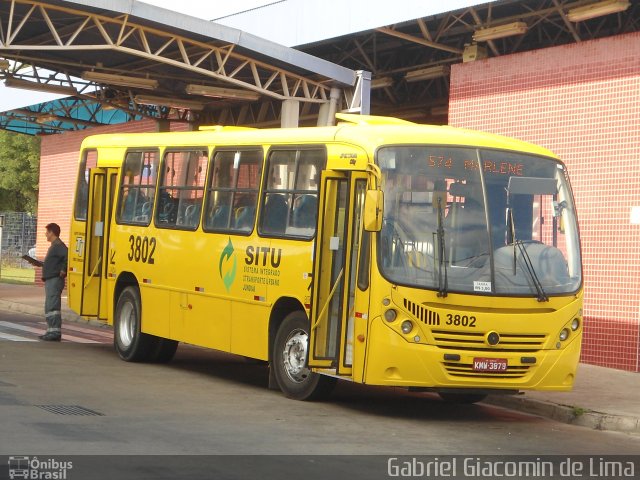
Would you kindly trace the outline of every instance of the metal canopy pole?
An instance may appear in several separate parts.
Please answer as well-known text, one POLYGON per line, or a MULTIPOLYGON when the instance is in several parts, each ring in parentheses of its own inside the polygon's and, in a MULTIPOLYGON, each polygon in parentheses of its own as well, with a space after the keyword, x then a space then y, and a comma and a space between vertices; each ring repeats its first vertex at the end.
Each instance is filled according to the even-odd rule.
POLYGON ((4 215, 0 215, 0 279, 2 275, 2 247, 3 229, 5 220, 5 216, 4 215))
POLYGON ((371 81, 371 72, 362 70, 356 72, 358 79, 360 99, 360 114, 365 115, 369 115, 370 113, 371 81))

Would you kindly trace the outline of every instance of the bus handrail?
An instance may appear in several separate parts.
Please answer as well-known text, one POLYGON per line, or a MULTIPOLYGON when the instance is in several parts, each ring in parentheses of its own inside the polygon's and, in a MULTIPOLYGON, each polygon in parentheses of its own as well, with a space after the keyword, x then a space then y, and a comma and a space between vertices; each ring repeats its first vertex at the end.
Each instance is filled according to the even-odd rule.
POLYGON ((314 330, 319 326, 320 320, 323 316, 328 307, 328 305, 332 298, 343 275, 344 269, 343 267, 340 271, 338 276, 328 296, 326 301, 311 329, 314 330))
POLYGON ((102 256, 100 256, 97 261, 95 266, 93 270, 89 276, 88 280, 84 285, 85 290, 89 284, 94 277, 98 268, 101 264, 102 258, 102 256))

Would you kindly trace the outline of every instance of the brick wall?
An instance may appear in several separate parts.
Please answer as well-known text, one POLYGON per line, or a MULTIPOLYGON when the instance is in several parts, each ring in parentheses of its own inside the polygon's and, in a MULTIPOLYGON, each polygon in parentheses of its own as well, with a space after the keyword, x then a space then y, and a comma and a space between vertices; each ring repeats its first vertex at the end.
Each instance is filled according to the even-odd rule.
POLYGON ((640 371, 640 224, 631 223, 632 208, 640 205, 640 32, 452 66, 449 124, 504 134, 548 147, 560 156, 568 166, 576 199, 582 239, 585 288, 585 327, 582 361, 632 371, 640 371))
MULTIPOLYGON (((110 133, 137 133, 158 131, 158 125, 156 121, 147 119, 128 123, 93 128, 84 130, 52 135, 43 136, 41 143, 40 174, 36 254, 40 258, 44 258, 49 245, 44 234, 46 224, 53 222, 58 223, 61 228, 61 239, 68 244, 74 191, 78 168, 80 147, 84 138, 90 135, 110 133)), ((171 123, 169 128, 173 131, 179 131, 188 129, 184 123, 171 123)))

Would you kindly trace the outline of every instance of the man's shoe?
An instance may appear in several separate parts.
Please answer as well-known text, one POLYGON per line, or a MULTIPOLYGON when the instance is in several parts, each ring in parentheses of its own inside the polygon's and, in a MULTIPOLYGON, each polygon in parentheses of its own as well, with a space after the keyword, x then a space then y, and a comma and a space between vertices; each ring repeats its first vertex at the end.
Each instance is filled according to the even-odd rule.
POLYGON ((45 338, 48 334, 44 334, 42 336, 41 334, 38 338, 41 340, 44 340, 45 338))
POLYGON ((61 341, 61 336, 59 335, 51 335, 45 334, 42 338, 43 341, 52 341, 57 342, 61 341))

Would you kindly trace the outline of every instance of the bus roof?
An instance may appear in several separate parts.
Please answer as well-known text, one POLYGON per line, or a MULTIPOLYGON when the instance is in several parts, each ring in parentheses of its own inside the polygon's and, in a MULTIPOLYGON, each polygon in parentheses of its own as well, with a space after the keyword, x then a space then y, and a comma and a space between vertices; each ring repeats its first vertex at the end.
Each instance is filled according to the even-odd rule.
POLYGON ((120 148, 145 147, 203 147, 211 145, 246 145, 259 144, 264 145, 287 144, 324 143, 336 142, 360 145, 371 153, 381 145, 414 144, 421 144, 480 147, 515 151, 556 158, 558 157, 547 149, 527 142, 499 135, 447 126, 438 126, 417 124, 396 118, 345 114, 335 115, 340 121, 337 126, 261 129, 230 127, 204 127, 201 131, 179 132, 105 134, 87 137, 83 142, 82 149, 89 149, 109 147, 120 148))

